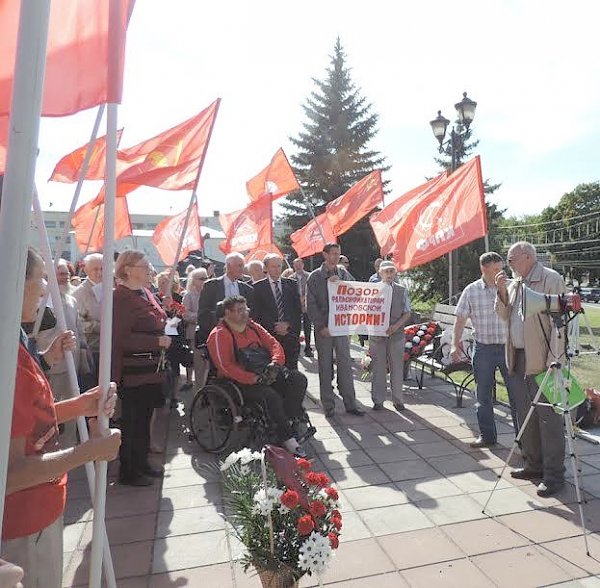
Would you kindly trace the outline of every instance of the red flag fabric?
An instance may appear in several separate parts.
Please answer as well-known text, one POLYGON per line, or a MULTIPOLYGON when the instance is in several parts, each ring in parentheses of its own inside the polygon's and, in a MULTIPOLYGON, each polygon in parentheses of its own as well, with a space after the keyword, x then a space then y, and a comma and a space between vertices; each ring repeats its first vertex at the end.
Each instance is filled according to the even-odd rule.
POLYGON ((369 220, 377 241, 380 246, 382 256, 388 255, 394 248, 395 243, 392 234, 392 229, 397 222, 401 222, 405 215, 405 208, 410 207, 414 198, 422 197, 429 191, 433 189, 439 182, 447 177, 447 171, 429 181, 413 189, 396 199, 381 210, 372 214, 369 220))
MULTIPOLYGON (((49 180, 50 181, 73 183, 78 181, 80 173, 86 154, 89 143, 78 148, 61 159, 56 165, 49 180)), ((89 161, 88 169, 86 175, 86 179, 95 180, 103 180, 104 176, 106 155, 106 135, 97 139, 94 143, 89 161)), ((117 142, 120 142, 123 130, 122 128, 117 131, 117 142)))
POLYGON ((226 254, 235 251, 239 252, 250 251, 262 244, 272 244, 272 201, 268 196, 248 205, 245 209, 219 215, 220 222, 227 239, 218 246, 226 254))
POLYGON ((324 245, 331 242, 336 242, 336 236, 330 223, 328 214, 326 212, 319 215, 302 228, 291 234, 292 246, 301 258, 307 257, 322 252, 324 245))
POLYGON ((0 174, 4 174, 6 162, 6 156, 8 145, 9 116, 0 116, 0 174))
POLYGON ((403 217, 393 228, 393 236, 395 243, 393 257, 399 270, 403 271, 430 261, 476 239, 484 236, 487 232, 487 222, 480 159, 479 155, 465 164, 427 193, 415 197, 411 203, 407 202, 403 217))
POLYGON ((247 191, 251 200, 256 201, 264 196, 268 195, 274 200, 296 190, 300 190, 300 186, 282 148, 275 153, 268 166, 264 168, 261 172, 246 183, 247 191))
MULTIPOLYGON (((126 31, 129 16, 134 0, 122 0, 115 2, 92 0, 53 0, 51 4, 42 110, 43 116, 65 116, 107 102, 119 103, 121 99, 126 31)), ((0 0, 0 114, 8 114, 10 109, 19 24, 20 0, 0 0)))
MULTIPOLYGON (((182 212, 174 216, 168 217, 159 223, 155 228, 152 240, 161 258, 168 265, 175 263, 175 258, 179 242, 187 214, 187 209, 182 212)), ((197 203, 194 202, 191 210, 187 228, 183 241, 182 248, 179 256, 177 262, 186 258, 191 251, 203 249, 203 243, 200 226, 200 222, 197 203)))
MULTIPOLYGON (((98 251, 102 250, 104 242, 104 203, 96 204, 94 199, 76 210, 72 218, 72 225, 75 230, 75 237, 78 248, 82 253, 87 249, 90 251, 98 251)), ((115 240, 132 235, 132 228, 126 198, 116 198, 115 219, 115 240)))
POLYGON ((333 231, 336 236, 340 236, 347 231, 362 218, 370 212, 378 205, 383 203, 383 187, 381 177, 381 170, 375 170, 363 178, 351 187, 346 193, 327 204, 326 208, 326 212, 333 231))
POLYGON ((118 183, 151 186, 167 190, 179 190, 192 189, 195 184, 199 167, 205 155, 221 99, 218 99, 197 115, 158 135, 133 147, 119 151, 118 160, 118 183))
POLYGON ((262 244, 257 246, 245 255, 245 259, 246 263, 253 260, 258 260, 263 261, 265 256, 270 253, 274 253, 278 255, 283 258, 284 256, 280 249, 273 243, 268 244, 262 244))

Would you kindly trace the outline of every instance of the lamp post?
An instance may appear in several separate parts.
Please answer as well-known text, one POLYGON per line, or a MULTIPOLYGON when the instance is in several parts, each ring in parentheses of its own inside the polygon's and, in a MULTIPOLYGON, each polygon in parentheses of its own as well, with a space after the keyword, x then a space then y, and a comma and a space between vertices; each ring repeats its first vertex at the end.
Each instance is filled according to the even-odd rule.
MULTIPOLYGON (((430 122, 435 137, 439 143, 438 153, 448 155, 451 160, 450 170, 452 174, 459 166, 461 157, 464 153, 465 142, 470 136, 469 129, 475 115, 477 103, 466 96, 468 94, 464 91, 462 100, 454 105, 457 112, 457 119, 450 131, 449 138, 445 140, 447 128, 450 123, 438 110, 438 116, 430 122)), ((449 267, 449 304, 451 304, 454 293, 458 292, 458 268, 454 269, 456 258, 455 252, 451 251, 448 255, 449 267)))

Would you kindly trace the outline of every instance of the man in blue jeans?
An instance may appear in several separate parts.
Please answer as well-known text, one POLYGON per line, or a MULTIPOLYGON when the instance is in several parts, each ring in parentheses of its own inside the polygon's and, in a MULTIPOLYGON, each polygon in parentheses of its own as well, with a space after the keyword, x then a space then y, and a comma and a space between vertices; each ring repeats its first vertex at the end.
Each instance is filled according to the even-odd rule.
POLYGON ((499 369, 507 386, 513 419, 513 424, 516 429, 516 421, 514 403, 509 385, 508 371, 505 360, 505 346, 507 327, 506 322, 497 315, 494 308, 497 291, 495 280, 495 275, 503 269, 504 262, 501 256, 494 252, 487 252, 480 256, 480 266, 482 277, 468 285, 463 291, 456 309, 456 320, 453 333, 451 356, 452 361, 461 361, 465 355, 462 343, 462 335, 467 319, 471 320, 475 342, 473 361, 473 370, 476 384, 477 406, 477 415, 480 435, 470 446, 476 448, 494 446, 497 442, 497 434, 494 417, 493 404, 493 392, 496 368, 499 369))

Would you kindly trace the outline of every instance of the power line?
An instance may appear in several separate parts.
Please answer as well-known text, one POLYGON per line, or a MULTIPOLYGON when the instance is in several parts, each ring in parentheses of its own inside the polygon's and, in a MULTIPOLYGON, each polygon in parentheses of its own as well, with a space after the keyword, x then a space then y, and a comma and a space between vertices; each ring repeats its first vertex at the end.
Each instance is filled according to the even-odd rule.
POLYGON ((500 226, 496 227, 496 230, 511 230, 529 227, 536 227, 551 224, 557 223, 561 223, 566 221, 570 221, 577 220, 592 216, 600 215, 600 211, 597 211, 583 215, 576 216, 565 219, 564 218, 548 221, 516 225, 500 226))

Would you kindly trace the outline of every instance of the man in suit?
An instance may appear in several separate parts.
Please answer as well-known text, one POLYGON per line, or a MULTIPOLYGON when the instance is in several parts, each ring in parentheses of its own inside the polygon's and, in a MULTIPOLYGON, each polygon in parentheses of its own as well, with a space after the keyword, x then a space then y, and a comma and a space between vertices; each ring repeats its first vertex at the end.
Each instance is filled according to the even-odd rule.
POLYGON ((225 272, 223 276, 208 280, 205 284, 199 298, 196 340, 197 345, 206 343, 208 336, 217 323, 217 305, 227 297, 236 296, 243 296, 246 300, 249 308, 253 310, 253 287, 241 280, 244 274, 245 264, 244 258, 240 253, 234 252, 227 255, 225 259, 225 272))
POLYGON ((304 334, 305 349, 304 350, 305 357, 310 358, 314 357, 313 351, 311 347, 311 342, 312 324, 308 315, 306 305, 306 285, 310 273, 304 270, 304 262, 302 258, 298 258, 293 261, 293 268, 295 272, 294 277, 296 280, 301 303, 302 315, 302 327, 304 334))
POLYGON ((281 278, 283 259, 274 252, 265 256, 263 262, 267 277, 254 284, 254 320, 262 326, 279 341, 285 351, 285 366, 291 370, 297 370, 300 347, 299 339, 302 311, 298 287, 294 280, 286 278, 281 278))

